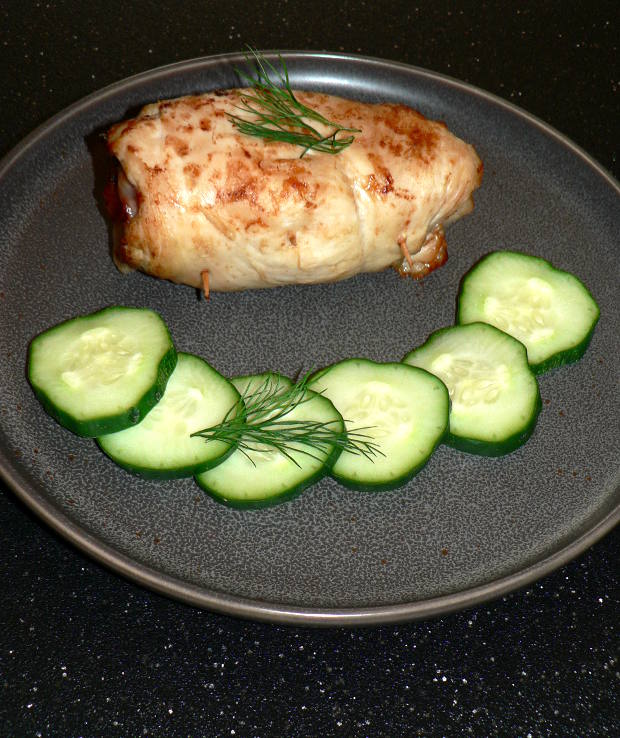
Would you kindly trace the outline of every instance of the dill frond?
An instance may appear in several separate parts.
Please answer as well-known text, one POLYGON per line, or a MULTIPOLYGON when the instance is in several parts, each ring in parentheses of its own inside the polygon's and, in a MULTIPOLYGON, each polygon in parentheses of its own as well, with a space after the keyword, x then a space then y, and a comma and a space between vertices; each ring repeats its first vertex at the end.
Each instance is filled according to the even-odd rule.
POLYGON ((363 456, 369 459, 381 453, 379 447, 366 432, 368 427, 346 431, 337 420, 325 422, 309 420, 287 419, 288 414, 301 404, 310 401, 316 393, 308 390, 309 373, 289 387, 282 383, 276 375, 269 374, 259 387, 251 391, 247 389, 236 403, 229 409, 221 423, 191 434, 207 441, 218 440, 234 445, 252 461, 251 452, 279 451, 299 467, 299 463, 293 454, 302 454, 320 460, 335 446, 345 452, 363 456))
POLYGON ((306 106, 297 99, 290 85, 287 67, 282 57, 278 56, 282 71, 277 70, 273 64, 255 50, 250 48, 252 57, 246 54, 246 60, 255 64, 256 76, 252 76, 242 70, 236 70, 240 77, 248 83, 252 92, 241 91, 240 96, 241 103, 238 107, 239 111, 253 117, 249 118, 229 114, 229 118, 235 127, 243 134, 272 141, 286 142, 303 148, 300 158, 311 150, 335 155, 353 143, 355 133, 360 133, 359 129, 345 127, 328 120, 318 112, 306 106), (312 123, 317 123, 330 130, 326 133, 320 132, 312 123))

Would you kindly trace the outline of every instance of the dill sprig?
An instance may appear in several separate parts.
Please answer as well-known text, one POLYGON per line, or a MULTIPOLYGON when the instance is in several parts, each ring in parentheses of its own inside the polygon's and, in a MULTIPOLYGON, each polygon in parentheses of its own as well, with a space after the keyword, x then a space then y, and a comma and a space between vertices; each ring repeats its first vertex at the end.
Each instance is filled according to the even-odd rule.
MULTIPOLYGON (((354 141, 354 135, 342 135, 358 133, 360 129, 348 128, 328 120, 318 112, 302 104, 296 97, 290 86, 287 67, 282 57, 277 55, 283 71, 278 71, 271 62, 250 47, 256 69, 256 78, 242 70, 236 69, 241 78, 248 82, 253 92, 240 92, 241 105, 237 106, 243 112, 254 117, 249 119, 229 113, 229 118, 238 130, 246 135, 293 144, 303 148, 300 159, 310 150, 336 155, 354 141), (330 129, 327 134, 320 132, 310 121, 320 124, 330 129)), ((251 64, 252 58, 246 54, 246 60, 251 64)))
POLYGON ((308 390, 309 373, 289 387, 281 381, 277 375, 269 374, 256 389, 250 390, 249 386, 227 413, 220 423, 192 434, 208 441, 218 440, 234 445, 255 464, 250 453, 277 450, 299 467, 301 466, 293 454, 302 454, 318 460, 323 460, 318 454, 326 455, 333 446, 355 455, 362 455, 370 460, 381 451, 370 435, 362 433, 369 428, 360 428, 353 430, 343 430, 339 421, 321 421, 286 419, 290 412, 300 405, 312 399, 314 393, 308 390))

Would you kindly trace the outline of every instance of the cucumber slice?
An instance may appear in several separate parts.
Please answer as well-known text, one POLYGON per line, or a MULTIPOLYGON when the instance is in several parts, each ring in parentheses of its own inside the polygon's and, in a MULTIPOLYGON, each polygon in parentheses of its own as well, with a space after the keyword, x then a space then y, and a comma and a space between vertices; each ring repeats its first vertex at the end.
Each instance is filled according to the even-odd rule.
POLYGON ((451 400, 449 427, 446 443, 463 451, 489 456, 498 456, 511 452, 523 444, 533 432, 541 406, 540 394, 536 378, 528 364, 525 347, 514 338, 494 327, 483 323, 474 323, 466 325, 443 328, 433 333, 425 343, 405 356, 403 362, 426 369, 441 379, 448 388, 451 400))
MULTIPOLYGON (((293 461, 280 451, 271 446, 258 447, 254 450, 236 450, 220 465, 196 476, 196 480, 200 487, 219 502, 238 508, 258 508, 268 506, 291 499, 329 472, 341 449, 329 444, 322 451, 311 449, 312 456, 308 455, 306 447, 297 444, 291 454, 293 461)), ((326 423, 336 431, 344 431, 344 425, 341 417, 329 400, 307 389, 303 400, 282 417, 288 420, 307 420, 326 423)), ((239 377, 231 380, 249 405, 251 399, 248 395, 258 392, 269 383, 275 394, 283 394, 292 384, 289 379, 278 374, 268 373, 239 377)))
POLYGON ((273 389, 275 393, 287 390, 294 385, 291 379, 277 372, 268 371, 263 373, 257 374, 239 376, 235 377, 230 380, 242 397, 250 395, 259 390, 269 383, 273 383, 273 389))
POLYGON ((449 399, 447 390, 443 383, 426 371, 399 363, 378 363, 362 358, 354 358, 340 362, 320 371, 311 378, 310 386, 332 401, 344 419, 348 430, 358 429, 378 445, 380 454, 369 457, 344 450, 332 469, 332 476, 343 485, 356 489, 381 490, 393 489, 406 481, 422 468, 444 436, 448 425, 449 399))
POLYGON ((539 374, 550 369, 579 359, 587 349, 599 316, 599 308, 585 285, 576 276, 555 268, 545 259, 509 251, 499 251, 486 256, 466 275, 462 283, 458 300, 457 323, 464 324, 481 321, 491 324, 515 337, 526 346, 529 362, 535 373, 539 374))
POLYGON ((138 423, 160 399, 177 361, 176 353, 169 331, 161 317, 149 309, 114 306, 89 315, 74 318, 49 329, 36 337, 30 344, 28 360, 28 378, 38 398, 48 413, 64 426, 80 436, 91 437, 122 430, 138 423))
POLYGON ((208 442, 199 437, 190 437, 193 433, 221 422, 228 411, 238 402, 239 394, 232 384, 201 358, 190 354, 179 352, 177 365, 169 380, 161 401, 157 404, 140 424, 117 433, 101 436, 97 441, 102 450, 121 466, 144 477, 165 479, 191 476, 221 462, 234 449, 234 445, 219 440, 208 442))

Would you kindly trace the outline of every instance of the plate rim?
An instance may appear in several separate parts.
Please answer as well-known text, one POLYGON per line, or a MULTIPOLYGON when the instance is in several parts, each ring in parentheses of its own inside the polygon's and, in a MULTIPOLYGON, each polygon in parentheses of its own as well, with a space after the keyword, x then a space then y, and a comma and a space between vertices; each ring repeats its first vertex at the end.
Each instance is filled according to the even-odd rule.
POLYGON ((584 552, 611 531, 620 521, 620 502, 592 527, 553 553, 516 572, 487 583, 449 594, 407 603, 388 605, 348 608, 297 606, 252 599, 206 589, 183 581, 136 561, 105 543, 74 522, 43 496, 29 494, 16 478, 5 474, 3 459, 0 455, 0 473, 18 497, 41 520, 97 563, 148 589, 181 602, 225 615, 286 625, 331 627, 336 626, 371 626, 427 619, 471 608, 523 588, 558 569, 584 552))
MULTIPOLYGON (((574 559, 611 531, 620 521, 620 500, 581 534, 550 554, 517 571, 486 583, 448 594, 405 603, 347 608, 304 606, 263 601, 207 589, 161 572, 122 553, 75 522, 33 486, 28 484, 15 461, 0 447, 0 478, 37 517, 90 558, 143 587, 185 603, 230 616, 282 624, 322 626, 374 625, 424 619, 470 608, 527 586, 574 559)), ((396 68, 442 84, 446 84, 502 108, 540 130, 577 156, 620 195, 620 184, 613 175, 581 147, 552 126, 507 100, 467 83, 443 74, 405 63, 363 55, 324 51, 264 50, 266 56, 281 54, 287 61, 297 59, 327 60, 368 65, 392 70, 396 68)), ((114 82, 81 98, 39 125, 0 159, 0 183, 31 147, 67 120, 114 95, 165 76, 194 72, 207 66, 223 63, 243 63, 244 52, 230 52, 215 55, 203 56, 155 67, 114 82)))
MULTIPOLYGON (((368 64, 389 69, 400 69, 459 89, 507 110, 556 139, 594 169, 620 195, 620 183, 611 172, 579 145, 552 125, 508 100, 465 81, 415 65, 383 58, 345 52, 265 49, 257 52, 268 57, 281 55, 286 59, 326 59, 348 62, 368 64)), ((156 77, 192 70, 210 64, 236 61, 241 64, 245 57, 244 52, 226 52, 220 54, 196 57, 155 67, 112 82, 78 99, 38 125, 0 158, 0 180, 5 175, 5 171, 39 139, 68 118, 124 88, 129 88, 156 77)))

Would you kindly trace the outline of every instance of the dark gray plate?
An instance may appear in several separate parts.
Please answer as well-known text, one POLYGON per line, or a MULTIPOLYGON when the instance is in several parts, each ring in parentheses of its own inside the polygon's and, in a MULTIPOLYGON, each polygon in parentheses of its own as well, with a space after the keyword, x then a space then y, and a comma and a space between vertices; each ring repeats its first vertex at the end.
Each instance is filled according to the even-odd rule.
POLYGON ((611 529, 619 518, 618 390, 618 311, 620 204, 618 185, 596 163, 565 138, 517 108, 469 86, 426 71, 384 61, 342 55, 286 53, 292 84, 359 99, 401 101, 446 122, 453 131, 475 145, 485 164, 485 180, 473 214, 448 230, 449 263, 421 283, 401 280, 392 272, 356 278, 340 284, 214 295, 208 304, 193 291, 141 275, 121 276, 110 263, 107 224, 99 206, 105 159, 100 131, 150 100, 239 84, 232 70, 243 58, 229 55, 177 64, 139 75, 84 99, 36 131, 5 159, 0 170, 0 382, 0 468, 17 495, 59 532, 102 563, 144 585, 195 605, 258 619, 319 624, 375 623, 425 617, 472 605, 531 582, 571 559, 611 529), (180 349, 201 354, 227 376, 273 369, 291 374, 359 354, 377 360, 398 360, 436 328, 453 323, 458 280, 483 253, 506 247, 541 255, 585 280, 599 303, 602 316, 585 359, 540 378, 544 407, 535 433, 524 448, 503 459, 478 458, 441 447, 414 481, 394 493, 353 493, 326 479, 294 501, 264 511, 232 511, 204 496, 191 480, 155 483, 131 477, 102 456, 93 442, 77 438, 54 423, 42 410, 25 380, 25 355, 30 338, 56 322, 112 304, 147 306, 162 312, 180 349))

